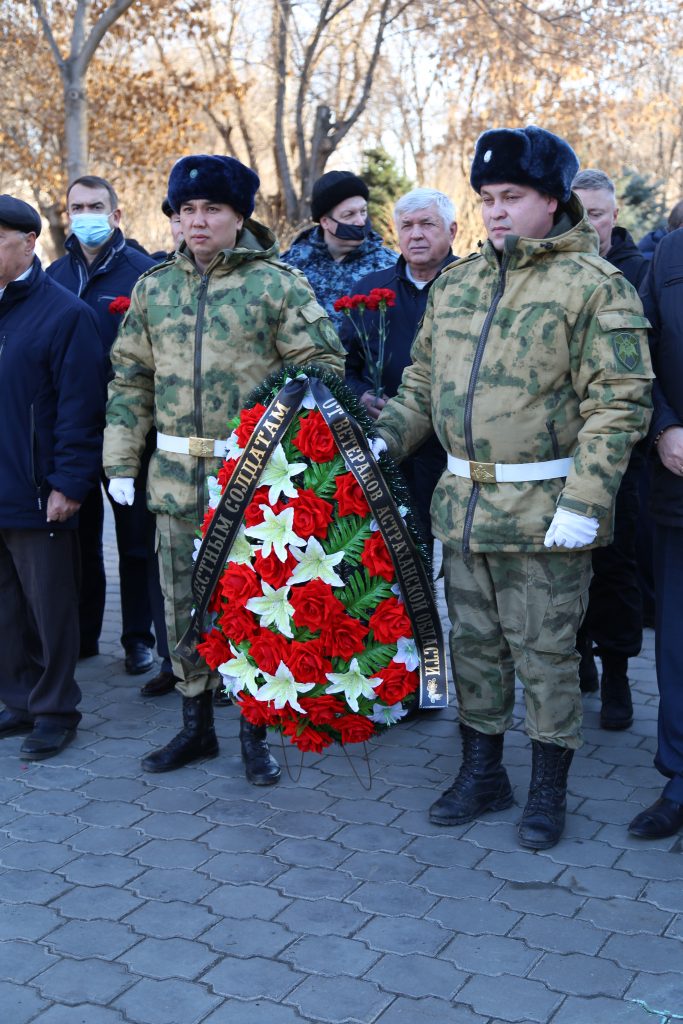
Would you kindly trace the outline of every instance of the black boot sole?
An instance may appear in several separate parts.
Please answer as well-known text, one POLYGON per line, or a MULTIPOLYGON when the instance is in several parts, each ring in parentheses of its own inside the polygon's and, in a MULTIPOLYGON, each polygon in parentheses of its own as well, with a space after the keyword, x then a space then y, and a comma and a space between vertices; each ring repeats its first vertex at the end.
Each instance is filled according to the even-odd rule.
POLYGON ((448 827, 468 823, 478 819, 481 815, 507 809, 514 805, 514 797, 511 796, 503 798, 499 798, 479 809, 473 814, 464 816, 436 817, 429 813, 429 819, 432 824, 448 827))
POLYGON ((178 770, 189 765, 196 764, 200 762, 216 758, 219 754, 219 750, 217 749, 213 752, 202 753, 186 761, 180 763, 165 765, 146 765, 144 760, 140 763, 143 770, 150 773, 163 773, 178 770))
POLYGON ((549 839, 541 839, 535 840, 523 838, 518 831, 518 841, 520 846, 527 849, 540 850, 550 849, 558 844, 562 836, 562 833, 555 838, 549 839))
POLYGON ((615 720, 604 720, 601 715, 600 722, 600 728, 609 731, 623 731, 627 729, 632 725, 634 720, 633 716, 626 720, 619 721, 615 720))

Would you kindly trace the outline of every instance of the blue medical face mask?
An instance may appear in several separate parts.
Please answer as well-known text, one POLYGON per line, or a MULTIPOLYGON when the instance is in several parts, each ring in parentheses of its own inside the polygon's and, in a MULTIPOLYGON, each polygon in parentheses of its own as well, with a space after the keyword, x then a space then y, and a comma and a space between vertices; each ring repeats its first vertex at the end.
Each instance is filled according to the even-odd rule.
POLYGON ((83 245, 90 247, 97 247, 104 243, 112 234, 113 230, 109 223, 110 214, 75 214, 71 220, 71 231, 83 245))
POLYGON ((335 237, 340 240, 359 241, 363 241, 372 231, 369 215, 363 225, 352 225, 341 222, 335 218, 330 216, 330 219, 337 225, 335 233, 335 237))

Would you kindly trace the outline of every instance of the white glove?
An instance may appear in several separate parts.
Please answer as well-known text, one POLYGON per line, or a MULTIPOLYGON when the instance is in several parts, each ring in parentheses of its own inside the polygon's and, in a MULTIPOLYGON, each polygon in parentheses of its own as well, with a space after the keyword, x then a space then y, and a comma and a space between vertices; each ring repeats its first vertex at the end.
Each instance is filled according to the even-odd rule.
POLYGON ((597 534, 599 526, 598 520, 592 517, 587 517, 558 507, 544 540, 545 547, 550 548, 554 545, 565 548, 571 549, 585 546, 593 542, 597 534))
POLYGON ((375 459, 378 460, 382 453, 388 450, 386 442, 381 438, 369 438, 369 447, 375 459))
POLYGON ((132 506, 134 501, 134 478, 115 478, 110 481, 108 491, 113 500, 118 504, 132 506))

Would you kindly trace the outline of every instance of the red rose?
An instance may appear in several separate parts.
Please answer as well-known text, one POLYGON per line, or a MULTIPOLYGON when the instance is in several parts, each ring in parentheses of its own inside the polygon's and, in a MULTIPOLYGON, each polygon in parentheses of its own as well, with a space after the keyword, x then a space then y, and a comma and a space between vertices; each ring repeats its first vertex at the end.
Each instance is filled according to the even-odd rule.
POLYGON ((213 629, 211 632, 203 634, 204 640, 197 645, 197 651, 204 659, 207 665, 213 670, 217 669, 219 665, 233 658, 226 639, 220 631, 213 629))
POLYGON ((273 632, 266 628, 260 628, 258 635, 251 640, 250 654, 261 671, 273 675, 277 672, 280 662, 284 661, 288 648, 287 641, 279 634, 273 632))
POLYGON ((262 588, 256 573, 247 565, 228 562, 220 580, 221 592, 226 599, 238 607, 244 607, 250 598, 262 596, 262 588))
POLYGON ((272 506, 268 499, 269 487, 264 486, 256 489, 251 501, 245 510, 244 519, 246 526, 250 527, 261 524, 264 520, 264 514, 260 506, 265 505, 270 508, 276 515, 286 507, 285 503, 279 500, 272 506))
POLYGON ((361 557, 361 561, 371 576, 379 575, 388 581, 393 583, 395 576, 395 572, 388 549, 380 532, 376 530, 365 542, 361 557))
POLYGON ((332 744, 333 738, 326 733, 320 732, 310 724, 306 724, 304 728, 299 732, 300 721, 295 720, 284 722, 282 728, 283 734, 290 737, 291 743, 296 745, 302 752, 306 752, 321 753, 324 748, 332 744))
POLYGON ((116 315, 122 315, 130 308, 130 298, 126 296, 118 296, 109 303, 108 309, 111 314, 116 315))
POLYGON ((348 661, 357 653, 364 649, 364 639, 369 631, 369 627, 360 621, 344 613, 327 619, 323 624, 320 637, 327 652, 334 657, 339 657, 348 661))
POLYGON ((369 625, 377 641, 383 644, 394 643, 401 637, 409 638, 413 635, 410 620, 405 609, 405 605, 396 598, 392 596, 379 604, 369 620, 369 625))
POLYGON ((292 442, 304 455, 316 463, 324 463, 333 459, 337 453, 337 448, 332 434, 324 419, 318 410, 314 410, 301 419, 299 429, 292 442))
POLYGON ((266 409, 265 405, 257 404, 253 408, 241 411, 240 416, 240 423, 236 430, 236 434, 240 447, 244 448, 251 437, 258 422, 266 409))
POLYGON ((328 530, 333 514, 333 508, 330 503, 318 497, 312 489, 303 489, 298 492, 297 498, 288 505, 294 509, 293 530, 299 537, 306 538, 312 536, 323 539, 327 536, 328 530))
POLYGON ((215 509, 208 508, 205 513, 200 529, 201 529, 202 536, 205 534, 214 516, 215 509))
POLYGON ((362 490, 353 473, 349 472, 336 477, 336 491, 334 497, 337 502, 340 517, 355 514, 365 517, 369 514, 369 507, 362 490))
POLYGON ((207 612, 219 612, 222 606, 222 595, 219 581, 212 594, 209 602, 207 606, 207 612))
POLYGON ((353 743, 366 741, 375 731, 375 725, 370 719, 358 714, 348 714, 335 721, 334 726, 341 733, 341 743, 353 743))
POLYGON ((275 724, 278 718, 277 714, 273 708, 266 702, 258 700, 249 694, 241 693, 238 699, 238 704, 242 713, 247 721, 256 726, 269 725, 275 724))
POLYGON ((234 470, 238 463, 238 459, 231 459, 229 460, 224 460, 222 466, 217 475, 217 483, 223 490, 231 477, 234 470))
POLYGON ((294 641, 289 646, 284 659, 285 663, 299 683, 315 682, 321 684, 326 682, 326 673, 332 671, 332 664, 325 656, 319 640, 306 642, 294 641))
POLYGON ((322 623, 331 616, 344 613, 344 606, 334 595, 331 586, 319 580, 314 580, 307 583, 293 587, 288 599, 294 609, 293 620, 295 625, 300 628, 307 628, 313 631, 320 629, 322 623))
POLYGON ((313 725, 325 725, 332 724, 337 718, 345 713, 346 708, 342 701, 330 694, 322 694, 317 697, 300 697, 299 702, 306 712, 313 725))
POLYGON ((285 586, 298 562, 291 552, 287 551, 287 558, 285 562, 281 562, 273 550, 265 559, 260 550, 255 553, 253 565, 255 570, 263 580, 276 589, 285 586))
POLYGON ((416 671, 407 671, 404 664, 392 661, 386 668, 382 668, 372 676, 382 678, 382 683, 376 687, 375 692, 378 698, 387 704, 392 705, 402 700, 409 694, 417 690, 419 683, 419 677, 416 671))
POLYGON ((242 607, 235 607, 225 604, 219 622, 224 633, 234 644, 239 643, 246 639, 250 639, 258 634, 260 626, 254 615, 242 607))

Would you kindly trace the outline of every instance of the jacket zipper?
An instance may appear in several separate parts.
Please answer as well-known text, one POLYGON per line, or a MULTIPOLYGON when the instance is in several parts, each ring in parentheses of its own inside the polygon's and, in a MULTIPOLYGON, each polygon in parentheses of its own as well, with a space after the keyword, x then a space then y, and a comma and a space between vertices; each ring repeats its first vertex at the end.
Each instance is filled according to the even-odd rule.
MULTIPOLYGON (((475 389, 480 368, 491 325, 505 288, 507 267, 511 256, 505 252, 502 257, 497 287, 487 314, 478 340, 469 381, 465 410, 464 429, 467 454, 470 460, 476 460, 472 433, 472 415, 475 389)), ((463 531, 462 552, 465 563, 471 566, 470 538, 475 511, 482 485, 474 481, 468 504, 463 531)))
POLYGON ((37 494, 37 502, 38 510, 42 511, 42 502, 40 490, 40 483, 37 478, 36 471, 36 461, 35 454, 36 444, 35 417, 34 406, 32 402, 29 409, 30 441, 30 455, 31 473, 33 481, 37 494))
MULTIPOLYGON (((202 275, 198 297, 196 327, 195 325, 195 334, 194 369, 193 385, 195 412, 195 429, 197 437, 203 437, 203 421, 201 401, 202 396, 201 381, 202 349, 203 323, 209 279, 208 275, 202 275)), ((200 458, 197 461, 197 499, 198 521, 202 522, 204 514, 204 497, 205 469, 204 460, 200 458)))
POLYGON ((546 427, 549 433, 551 441, 554 458, 557 459, 561 458, 557 434, 555 428, 555 422, 552 418, 546 421, 546 427))

